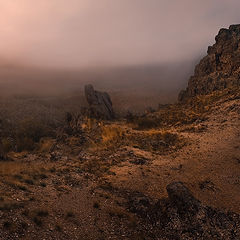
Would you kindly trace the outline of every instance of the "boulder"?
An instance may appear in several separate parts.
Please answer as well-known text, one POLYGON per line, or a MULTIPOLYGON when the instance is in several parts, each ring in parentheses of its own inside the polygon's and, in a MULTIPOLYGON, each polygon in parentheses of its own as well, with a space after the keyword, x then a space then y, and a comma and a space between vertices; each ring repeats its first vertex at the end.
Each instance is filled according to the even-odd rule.
POLYGON ((172 182, 172 183, 168 185, 166 189, 167 189, 169 199, 173 205, 174 205, 181 211, 190 211, 197 212, 200 206, 200 201, 199 201, 195 198, 194 197, 187 187, 181 182, 172 182))
POLYGON ((91 116, 96 118, 99 119, 111 120, 114 119, 114 113, 111 99, 108 93, 105 92, 95 91, 92 85, 90 84, 85 86, 85 93, 86 99, 89 105, 90 113, 91 116))
POLYGON ((188 188, 181 182, 172 182, 167 186, 168 198, 159 199, 157 202, 154 200, 140 193, 134 193, 128 194, 129 204, 128 209, 139 217, 140 221, 139 225, 144 226, 147 236, 152 236, 148 239, 164 239, 169 240, 176 239, 190 240, 194 239, 199 240, 207 239, 231 240, 240 239, 240 215, 232 212, 225 212, 205 205, 195 198, 188 188))

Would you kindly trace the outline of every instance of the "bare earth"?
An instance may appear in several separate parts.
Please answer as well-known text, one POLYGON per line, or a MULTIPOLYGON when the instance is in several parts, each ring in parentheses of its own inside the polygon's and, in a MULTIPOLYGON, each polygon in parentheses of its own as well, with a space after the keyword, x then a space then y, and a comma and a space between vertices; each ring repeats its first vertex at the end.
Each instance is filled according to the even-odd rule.
POLYGON ((118 141, 123 143, 115 146, 106 140, 106 146, 92 145, 84 149, 75 137, 67 139, 65 144, 52 140, 50 147, 34 153, 26 153, 12 154, 13 161, 0 163, 0 239, 4 240, 11 239, 133 239, 167 239, 160 236, 148 236, 149 229, 143 225, 138 215, 129 210, 130 199, 143 194, 154 202, 167 197, 166 186, 173 181, 182 181, 203 204, 226 211, 230 211, 240 214, 240 98, 226 101, 217 102, 205 121, 197 121, 192 124, 170 127, 168 131, 179 136, 181 140, 180 145, 170 147, 163 151, 157 151, 144 146, 145 142, 132 144, 124 141, 126 134, 140 136, 144 134, 153 134, 163 131, 159 129, 154 129, 143 131, 134 130, 124 122, 110 123, 111 127, 122 129, 125 133, 118 141))

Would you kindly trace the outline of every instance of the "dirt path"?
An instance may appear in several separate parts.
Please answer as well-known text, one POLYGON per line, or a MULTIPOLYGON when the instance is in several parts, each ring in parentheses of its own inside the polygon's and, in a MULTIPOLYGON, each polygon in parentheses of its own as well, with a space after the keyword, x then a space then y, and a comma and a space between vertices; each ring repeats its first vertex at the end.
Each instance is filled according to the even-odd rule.
POLYGON ((0 189, 0 194, 5 197, 0 198, 0 240, 11 239, 123 239, 142 239, 141 228, 146 230, 144 226, 137 226, 138 222, 137 216, 129 212, 125 205, 128 197, 137 193, 143 194, 155 201, 167 197, 166 186, 173 181, 182 181, 193 192, 194 196, 208 206, 216 207, 222 210, 230 210, 240 214, 240 105, 240 100, 233 100, 222 104, 216 107, 206 121, 188 126, 181 126, 170 131, 176 133, 186 140, 186 144, 182 147, 161 154, 135 146, 122 146, 113 151, 109 149, 99 152, 80 152, 79 156, 73 154, 78 147, 59 146, 59 159, 54 161, 47 159, 47 155, 29 155, 20 157, 15 161, 7 163, 2 163, 0 189))
POLYGON ((208 205, 222 209, 234 211, 240 213, 240 117, 237 109, 240 109, 240 101, 233 102, 228 102, 216 108, 207 121, 201 124, 206 129, 202 132, 182 132, 177 130, 183 136, 188 139, 189 145, 174 153, 167 155, 154 156, 150 157, 151 153, 145 151, 145 157, 149 159, 150 164, 138 167, 125 162, 121 166, 113 167, 112 171, 116 172, 116 176, 109 177, 114 185, 139 191, 157 199, 166 197, 166 185, 173 181, 183 181, 192 191, 196 197, 208 205), (231 106, 235 106, 234 110, 231 106))

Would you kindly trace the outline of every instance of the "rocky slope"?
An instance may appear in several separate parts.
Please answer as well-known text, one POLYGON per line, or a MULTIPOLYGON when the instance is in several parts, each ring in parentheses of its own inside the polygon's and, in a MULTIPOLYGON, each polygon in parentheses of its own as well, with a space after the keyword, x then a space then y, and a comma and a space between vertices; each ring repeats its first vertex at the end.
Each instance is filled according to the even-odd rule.
POLYGON ((221 29, 215 39, 216 43, 208 48, 208 55, 202 59, 195 69, 194 75, 190 78, 187 89, 179 94, 179 100, 182 101, 197 95, 203 95, 208 94, 216 90, 220 90, 231 87, 240 87, 240 25, 232 25, 227 29, 221 29))
POLYGON ((72 116, 68 117, 68 124, 57 137, 42 139, 35 151, 10 152, 8 161, 0 161, 0 239, 57 239, 62 240, 94 239, 180 240, 240 240, 240 177, 240 101, 238 61, 240 26, 231 26, 229 30, 221 30, 214 46, 209 48, 209 55, 203 59, 197 67, 186 91, 180 96, 180 100, 190 100, 162 107, 158 112, 149 113, 138 118, 110 121, 100 121, 89 119, 79 125, 72 116))
MULTIPOLYGON (((46 139, 37 152, 10 153, 11 161, 0 161, 0 239, 122 239, 170 240, 174 239, 199 240, 205 239, 238 240, 240 236, 239 176, 240 168, 240 110, 240 91, 231 94, 227 91, 218 100, 211 103, 207 116, 203 118, 199 117, 193 122, 170 122, 163 127, 156 127, 146 130, 137 130, 131 125, 123 121, 107 122, 100 125, 96 121, 89 131, 85 130, 87 142, 84 146, 81 142, 81 136, 68 134, 64 139, 46 139)), ((186 107, 181 108, 177 105, 180 112, 193 110, 186 107)), ((180 115, 175 112, 175 119, 180 115)))

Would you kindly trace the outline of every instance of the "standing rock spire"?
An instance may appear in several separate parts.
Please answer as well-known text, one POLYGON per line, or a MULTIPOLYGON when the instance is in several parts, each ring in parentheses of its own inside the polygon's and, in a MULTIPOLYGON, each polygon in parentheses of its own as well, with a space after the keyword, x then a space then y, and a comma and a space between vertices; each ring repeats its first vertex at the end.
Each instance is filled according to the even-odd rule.
POLYGON ((115 117, 114 113, 111 99, 108 93, 104 92, 95 91, 92 85, 90 84, 85 86, 85 95, 90 108, 90 112, 91 116, 100 119, 111 120, 115 117))

